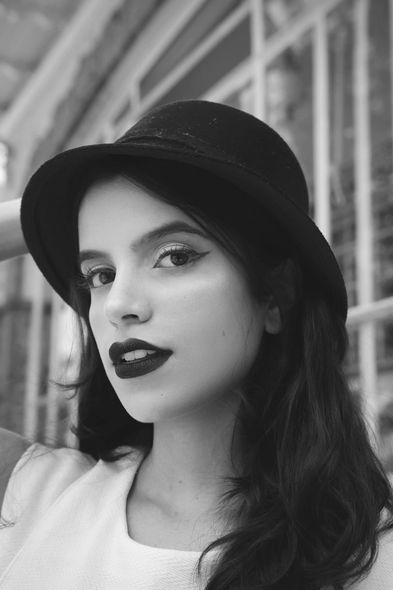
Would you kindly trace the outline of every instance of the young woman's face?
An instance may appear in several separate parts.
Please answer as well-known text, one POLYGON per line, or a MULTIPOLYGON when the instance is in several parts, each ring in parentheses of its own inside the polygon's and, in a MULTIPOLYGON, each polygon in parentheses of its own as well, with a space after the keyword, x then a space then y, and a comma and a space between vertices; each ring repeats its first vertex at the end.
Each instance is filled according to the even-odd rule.
POLYGON ((204 233, 196 222, 178 208, 165 203, 120 176, 91 186, 83 199, 79 214, 79 236, 82 273, 89 276, 91 295, 89 320, 106 373, 123 406, 132 417, 141 422, 154 422, 172 419, 235 396, 237 389, 250 368, 257 353, 266 324, 269 330, 269 311, 267 302, 258 303, 251 299, 244 275, 221 246, 209 237, 178 230, 148 238, 150 232, 168 224, 184 223, 204 233), (120 370, 114 366, 109 353, 111 344, 136 337, 172 352, 166 362, 154 370, 138 376, 130 376, 124 362, 120 370))

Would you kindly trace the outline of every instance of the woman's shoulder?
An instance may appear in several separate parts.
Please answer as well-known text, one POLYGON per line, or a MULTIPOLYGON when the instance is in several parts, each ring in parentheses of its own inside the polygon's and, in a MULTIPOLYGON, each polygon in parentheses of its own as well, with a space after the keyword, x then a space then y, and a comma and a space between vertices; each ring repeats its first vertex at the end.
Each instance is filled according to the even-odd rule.
POLYGON ((1 516, 7 520, 13 520, 21 514, 34 506, 34 512, 40 512, 56 500, 59 495, 76 480, 92 469, 97 463, 92 457, 73 448, 64 447, 54 448, 35 441, 24 446, 23 450, 9 475, 9 479, 5 489, 1 516))
POLYGON ((25 451, 32 443, 17 433, 0 427, 0 508, 1 508, 8 483, 15 466, 18 462, 25 451))

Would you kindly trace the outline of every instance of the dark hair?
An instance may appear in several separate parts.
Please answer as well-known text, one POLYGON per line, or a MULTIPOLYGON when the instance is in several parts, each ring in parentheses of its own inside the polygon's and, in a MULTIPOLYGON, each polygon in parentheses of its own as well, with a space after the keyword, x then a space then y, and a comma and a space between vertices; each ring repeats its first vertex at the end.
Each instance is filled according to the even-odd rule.
MULTIPOLYGON (((210 544, 202 554, 198 564, 198 574, 203 558, 210 549, 221 547, 220 557, 206 585, 206 590, 301 590, 318 590, 328 585, 336 590, 367 573, 376 559, 379 533, 393 528, 393 498, 388 479, 371 445, 362 414, 348 386, 343 370, 348 341, 345 325, 300 260, 294 246, 286 239, 277 222, 255 210, 250 198, 222 179, 175 164, 142 160, 136 164, 119 158, 91 167, 80 186, 80 196, 94 180, 120 174, 188 214, 230 253, 244 271, 252 294, 259 298, 273 292, 280 306, 280 269, 287 264, 292 268, 292 287, 296 295, 291 310, 282 305, 283 326, 279 335, 264 334, 259 352, 239 394, 241 399, 236 425, 242 460, 242 475, 229 478, 232 487, 221 501, 239 500, 238 522, 231 532, 210 544)), ((79 314, 80 335, 83 345, 78 380, 63 387, 75 389, 79 404, 77 422, 71 429, 78 438, 81 451, 106 461, 115 461, 127 454, 118 447, 127 445, 148 451, 152 444, 153 425, 136 422, 123 408, 105 374, 88 320, 89 292, 79 287, 77 277, 72 287, 73 303, 79 314)))

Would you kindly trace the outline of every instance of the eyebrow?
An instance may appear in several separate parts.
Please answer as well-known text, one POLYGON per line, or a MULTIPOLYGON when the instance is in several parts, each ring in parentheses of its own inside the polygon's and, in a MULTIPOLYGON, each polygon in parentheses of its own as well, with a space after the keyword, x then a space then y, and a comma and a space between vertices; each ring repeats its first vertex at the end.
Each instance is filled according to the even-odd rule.
MULTIPOLYGON (((192 226, 185 222, 179 221, 174 221, 165 224, 154 229, 143 235, 130 246, 133 251, 135 251, 151 241, 155 240, 174 233, 181 233, 179 232, 194 234, 198 235, 206 239, 210 239, 203 231, 196 227, 192 226)), ((96 250, 82 250, 77 258, 80 266, 85 260, 107 256, 104 251, 96 250)))

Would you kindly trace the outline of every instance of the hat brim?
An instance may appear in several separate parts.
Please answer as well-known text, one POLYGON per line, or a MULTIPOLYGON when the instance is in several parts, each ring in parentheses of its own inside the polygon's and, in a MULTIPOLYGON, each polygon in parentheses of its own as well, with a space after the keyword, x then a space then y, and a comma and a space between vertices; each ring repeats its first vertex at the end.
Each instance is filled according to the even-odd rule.
POLYGON ((70 183, 76 181, 87 164, 108 156, 127 156, 131 158, 144 158, 175 161, 193 166, 209 172, 230 182, 257 202, 259 206, 273 217, 295 245, 303 263, 305 272, 316 281, 327 295, 337 313, 345 320, 347 316, 347 294, 343 277, 331 247, 312 219, 294 202, 283 195, 262 176, 251 171, 242 165, 216 155, 209 155, 185 149, 180 143, 155 138, 153 146, 150 139, 137 138, 124 144, 118 143, 89 145, 66 150, 44 163, 31 178, 24 191, 21 207, 21 224, 26 244, 36 263, 50 284, 66 303, 70 305, 70 283, 76 271, 76 263, 72 236, 70 231, 74 209, 73 195, 68 194, 70 183))

